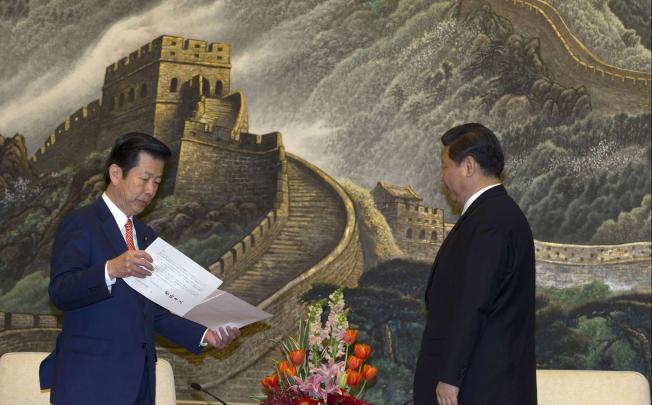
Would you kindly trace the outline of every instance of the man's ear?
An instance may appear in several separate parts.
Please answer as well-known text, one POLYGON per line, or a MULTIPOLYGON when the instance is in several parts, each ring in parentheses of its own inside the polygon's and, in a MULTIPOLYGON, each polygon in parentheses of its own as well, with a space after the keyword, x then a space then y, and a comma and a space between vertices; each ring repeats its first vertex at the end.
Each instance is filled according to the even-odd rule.
POLYGON ((462 164, 464 168, 465 176, 470 177, 474 175, 478 168, 478 164, 472 156, 466 156, 462 162, 462 164))
POLYGON ((122 179, 122 169, 118 165, 114 163, 109 166, 109 176, 112 184, 114 184, 121 179, 122 179))

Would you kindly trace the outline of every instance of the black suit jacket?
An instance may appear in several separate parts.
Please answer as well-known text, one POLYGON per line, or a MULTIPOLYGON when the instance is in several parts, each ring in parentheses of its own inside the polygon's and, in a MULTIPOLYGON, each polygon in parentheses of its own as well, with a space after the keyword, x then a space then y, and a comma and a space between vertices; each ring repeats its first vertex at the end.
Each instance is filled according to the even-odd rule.
POLYGON ((536 405, 536 375, 534 330, 535 302, 535 264, 533 238, 528 222, 518 206, 507 194, 503 186, 499 185, 484 192, 475 200, 456 224, 443 243, 436 258, 426 291, 427 320, 415 375, 414 393, 415 405, 436 404, 435 386, 439 380, 460 388, 459 399, 461 405, 536 405))

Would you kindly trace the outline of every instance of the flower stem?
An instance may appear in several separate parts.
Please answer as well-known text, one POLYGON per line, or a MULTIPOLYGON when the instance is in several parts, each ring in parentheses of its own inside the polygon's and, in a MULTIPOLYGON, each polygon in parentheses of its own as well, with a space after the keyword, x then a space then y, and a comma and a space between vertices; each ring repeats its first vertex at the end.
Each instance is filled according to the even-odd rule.
POLYGON ((358 392, 358 399, 362 399, 364 394, 363 393, 365 386, 367 381, 365 380, 364 380, 360 389, 358 392))

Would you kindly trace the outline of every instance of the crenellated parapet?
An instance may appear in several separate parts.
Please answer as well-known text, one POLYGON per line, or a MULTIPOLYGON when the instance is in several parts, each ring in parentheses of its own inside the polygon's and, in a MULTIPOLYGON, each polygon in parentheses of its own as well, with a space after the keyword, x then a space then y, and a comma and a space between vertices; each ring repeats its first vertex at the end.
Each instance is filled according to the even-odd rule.
POLYGON ((230 128, 207 124, 197 121, 190 121, 186 120, 184 124, 184 135, 182 140, 209 143, 219 147, 235 149, 236 151, 249 152, 265 152, 276 149, 283 146, 281 133, 277 132, 262 134, 240 133, 237 138, 233 137, 230 128))
POLYGON ((76 111, 68 117, 48 136, 43 144, 30 158, 34 162, 37 169, 41 172, 53 171, 59 169, 62 165, 69 157, 77 155, 83 155, 94 150, 96 139, 100 130, 101 114, 102 105, 100 100, 95 100, 76 111))
MULTIPOLYGON (((385 205, 394 207, 396 211, 401 213, 405 215, 414 215, 419 216, 420 214, 425 218, 430 215, 434 215, 436 219, 443 218, 444 210, 440 208, 430 207, 424 206, 419 203, 393 202, 389 202, 385 205)), ((415 221, 419 221, 415 217, 415 221)))
POLYGON ((54 315, 47 315, 31 314, 4 312, 0 311, 0 333, 11 330, 16 330, 40 328, 61 328, 61 322, 60 318, 54 315))
POLYGON ((614 245, 578 245, 544 242, 535 240, 536 270, 536 276, 537 284, 548 287, 564 288, 592 283, 597 281, 608 285, 615 290, 628 290, 632 289, 649 292, 652 285, 652 242, 642 242, 614 245))
POLYGON ((0 311, 0 356, 6 353, 13 352, 50 352, 54 346, 55 339, 61 330, 61 319, 54 315, 49 315, 25 314, 0 311))
POLYGON ((625 83, 649 87, 652 80, 650 72, 644 72, 625 69, 608 64, 600 59, 583 44, 574 34, 570 29, 556 8, 546 1, 538 0, 503 0, 510 1, 515 5, 528 8, 529 10, 542 16, 550 26, 561 43, 577 64, 589 72, 611 80, 619 80, 625 83))
POLYGON ((163 35, 142 46, 131 54, 108 66, 105 73, 105 85, 123 77, 127 76, 148 65, 158 61, 181 63, 230 68, 230 46, 226 43, 210 43, 206 41, 193 39, 186 39, 176 36, 163 35))
MULTIPOLYGON (((585 245, 556 243, 534 240, 536 267, 536 281, 538 285, 550 287, 564 288, 586 284, 598 281, 604 283, 617 290, 627 290, 632 288, 649 290, 652 280, 652 242, 638 242, 614 245, 585 245)), ((451 222, 446 225, 446 234, 455 226, 451 222)))
POLYGON ((0 311, 0 356, 9 352, 34 351, 52 351, 54 348, 54 342, 61 329, 61 320, 58 316, 47 314, 31 314, 4 312, 0 311))
POLYGON ((537 241, 535 241, 535 252, 537 261, 565 264, 584 265, 621 264, 642 261, 650 262, 652 259, 652 242, 641 242, 613 245, 587 245, 565 244, 537 241))
MULTIPOLYGON (((257 307, 275 315, 264 322, 264 327, 250 334, 246 329, 241 340, 243 347, 235 350, 231 356, 223 358, 219 363, 203 369, 209 372, 210 378, 198 377, 201 384, 210 389, 217 387, 227 400, 245 400, 257 391, 260 379, 272 369, 278 358, 277 348, 280 341, 289 335, 293 335, 297 328, 297 320, 304 316, 307 304, 303 303, 300 297, 317 283, 330 284, 351 287, 355 286, 363 270, 363 257, 358 225, 352 200, 337 182, 317 167, 296 156, 288 154, 287 159, 289 165, 310 175, 315 181, 314 186, 331 195, 342 218, 330 218, 330 230, 338 236, 332 240, 329 248, 320 259, 302 269, 295 269, 296 275, 281 286, 269 289, 263 300, 257 303, 257 307), (342 221, 341 226, 334 226, 338 221, 342 221)), ((264 265, 260 267, 265 270, 268 262, 270 272, 278 273, 283 270, 274 267, 274 262, 270 257, 264 256, 260 260, 264 265)), ((290 215, 285 226, 292 226, 293 222, 302 220, 292 216, 293 197, 290 197, 290 215)), ((260 289, 260 282, 249 272, 246 278, 252 280, 249 289, 260 289)), ((291 179, 290 190, 299 193, 295 188, 301 185, 291 179)), ((235 285, 227 280, 223 285, 227 292, 235 285)), ((321 239, 322 243, 330 237, 326 232, 321 239)), ((295 248, 300 251, 307 249, 299 244, 295 248)), ((280 244, 272 247, 271 252, 281 248, 280 244)), ((283 255, 291 256, 297 254, 289 251, 283 255)), ((302 199, 300 204, 308 204, 302 199)))
POLYGON ((396 241, 407 242, 411 240, 420 241, 431 241, 437 244, 441 244, 445 235, 444 232, 444 210, 440 208, 429 207, 413 203, 400 202, 387 202, 377 207, 386 217, 395 234, 396 241))
MULTIPOLYGON (((590 50, 586 46, 572 31, 568 26, 558 10, 548 2, 544 0, 495 0, 489 3, 505 3, 515 7, 523 8, 539 16, 545 21, 565 50, 575 63, 589 73, 611 80, 617 80, 627 84, 638 86, 650 87, 652 80, 652 74, 649 72, 645 72, 626 69, 611 65, 603 61, 590 50)), ((466 0, 463 3, 472 3, 466 0)))
POLYGON ((541 42, 540 50, 541 58, 550 72, 550 76, 558 83, 566 87, 576 87, 580 85, 586 87, 591 97, 591 104, 594 109, 625 112, 650 111, 650 88, 652 84, 652 73, 622 68, 605 62, 597 56, 574 34, 556 8, 545 0, 461 0, 459 9, 462 17, 466 16, 475 10, 482 7, 490 8, 493 12, 510 20, 514 28, 530 36, 539 38, 541 42), (613 103, 613 99, 618 99, 619 103, 613 103))
POLYGON ((281 146, 279 157, 280 163, 277 176, 277 190, 274 202, 274 208, 270 210, 255 228, 239 242, 234 245, 213 264, 208 268, 212 273, 223 279, 229 279, 241 269, 245 269, 251 266, 265 253, 287 221, 288 213, 288 196, 289 192, 287 170, 287 160, 283 149, 281 146))
POLYGON ((95 100, 81 108, 64 120, 49 136, 44 143, 31 158, 32 161, 37 161, 48 152, 49 148, 53 147, 57 142, 57 140, 63 140, 64 137, 72 133, 78 133, 80 129, 88 129, 89 124, 96 124, 100 117, 101 105, 101 100, 95 100))
POLYGON ((422 198, 409 186, 398 186, 379 181, 376 186, 371 192, 375 205, 383 215, 391 229, 395 240, 403 252, 410 257, 427 260, 432 259, 436 254, 445 236, 444 223, 444 211, 440 208, 428 207, 421 204, 422 198))
POLYGON ((269 247, 286 222, 288 214, 289 189, 288 182, 288 164, 284 148, 281 143, 283 136, 279 133, 274 133, 263 136, 258 135, 254 140, 251 134, 242 134, 238 143, 257 141, 256 145, 261 145, 264 139, 271 145, 273 141, 279 151, 278 155, 279 163, 277 170, 276 192, 273 203, 273 207, 252 231, 220 257, 216 262, 209 267, 211 272, 221 278, 227 279, 236 274, 238 270, 252 266, 269 247))
POLYGON ((190 200, 200 202, 209 207, 219 208, 225 204, 235 202, 252 202, 266 211, 276 208, 283 199, 282 192, 283 169, 285 165, 285 154, 281 134, 277 132, 263 135, 244 133, 233 136, 232 129, 187 119, 184 124, 183 135, 180 140, 178 166, 174 183, 174 195, 181 200, 190 200), (209 189, 213 191, 209 196, 205 191, 209 189))

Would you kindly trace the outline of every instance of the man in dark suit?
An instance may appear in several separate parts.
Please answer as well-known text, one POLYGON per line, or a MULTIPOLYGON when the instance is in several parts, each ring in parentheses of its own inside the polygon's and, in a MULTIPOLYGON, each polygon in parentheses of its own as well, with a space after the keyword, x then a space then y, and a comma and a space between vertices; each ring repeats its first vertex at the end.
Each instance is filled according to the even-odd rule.
POLYGON ((481 124, 466 124, 451 129, 442 136, 441 179, 450 199, 463 207, 462 214, 440 248, 426 288, 427 319, 414 378, 414 405, 536 405, 536 375, 534 330, 535 314, 535 264, 533 238, 528 222, 518 206, 508 195, 500 180, 504 165, 503 152, 495 135, 481 124))
POLYGON ((165 162, 171 156, 168 147, 148 134, 130 133, 117 138, 107 162, 105 172, 106 192, 96 201, 65 216, 58 228, 52 252, 49 294, 53 302, 63 313, 62 331, 57 339, 55 350, 42 363, 40 369, 41 389, 51 388, 51 403, 66 405, 150 405, 154 403, 156 357, 153 330, 197 355, 206 344, 222 349, 240 334, 237 328, 220 329, 219 333, 177 316, 152 302, 128 286, 123 279, 127 277, 147 278, 154 270, 151 256, 143 250, 155 239, 154 231, 135 217, 145 209, 154 197, 162 178, 165 162))

